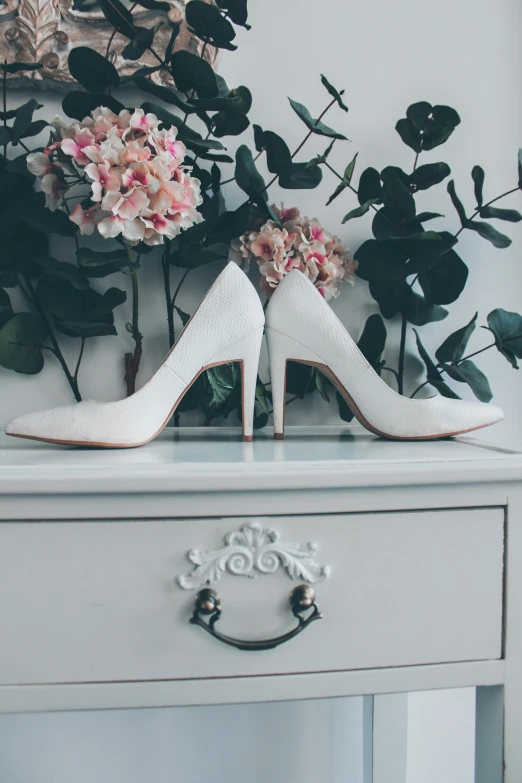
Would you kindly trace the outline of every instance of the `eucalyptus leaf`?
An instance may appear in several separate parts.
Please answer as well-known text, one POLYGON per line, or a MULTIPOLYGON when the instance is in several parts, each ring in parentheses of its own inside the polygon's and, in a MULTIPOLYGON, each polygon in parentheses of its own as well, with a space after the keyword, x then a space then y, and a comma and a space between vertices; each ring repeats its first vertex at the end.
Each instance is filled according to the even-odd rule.
POLYGON ((479 314, 475 312, 475 315, 467 325, 449 335, 446 339, 436 351, 436 357, 439 362, 445 364, 457 362, 463 358, 465 352, 470 338, 476 327, 476 322, 479 314))
POLYGON ((223 41, 232 41, 235 37, 236 33, 232 25, 220 12, 218 6, 207 3, 202 0, 191 0, 186 6, 186 20, 188 25, 197 35, 203 39, 220 39, 223 41))
POLYGON ((406 291, 405 304, 403 312, 409 322, 417 326, 422 326, 428 323, 440 321, 446 318, 448 314, 447 310, 439 305, 431 303, 415 292, 408 286, 408 290, 406 291))
POLYGON ((421 165, 410 175, 410 184, 414 185, 417 190, 425 190, 433 186, 442 182, 451 172, 450 167, 443 162, 421 165))
POLYGON ((266 200, 266 188, 265 183, 261 175, 257 170, 250 149, 245 145, 241 145, 236 152, 235 180, 240 188, 248 195, 257 194, 266 200))
POLYGON ((46 340, 47 332, 44 322, 39 316, 32 313, 18 313, 8 320, 0 330, 0 365, 5 368, 13 370, 20 373, 33 375, 38 373, 42 370, 44 363, 41 347, 46 340))
POLYGON ((134 25, 132 13, 126 8, 120 0, 98 0, 98 3, 105 17, 111 24, 114 27, 126 37, 132 39, 136 33, 136 29, 134 25))
POLYGON ((326 205, 328 206, 339 194, 350 185, 353 175, 358 155, 358 153, 356 153, 353 159, 348 165, 345 170, 342 178, 339 184, 334 192, 328 200, 326 205))
POLYGON ((427 381, 439 391, 443 396, 455 399, 460 399, 458 395, 442 380, 441 374, 427 352, 422 343, 417 330, 414 329, 418 351, 425 365, 427 372, 427 381))
POLYGON ((197 107, 193 103, 184 100, 173 90, 167 87, 155 83, 143 77, 135 77, 134 80, 136 84, 140 89, 153 95, 157 98, 180 109, 187 114, 191 114, 195 112, 197 107))
POLYGON ((480 217, 487 219, 498 219, 510 222, 520 222, 522 219, 522 214, 516 210, 499 208, 488 206, 480 208, 480 217))
POLYGON ((44 106, 34 99, 31 99, 18 109, 11 131, 11 135, 13 144, 16 145, 30 125, 31 124, 34 111, 44 106))
POLYGON ((379 172, 374 167, 368 167, 361 175, 358 188, 358 200, 361 205, 370 200, 374 200, 377 204, 382 198, 382 186, 379 172))
POLYGON ((367 213, 374 204, 377 203, 378 199, 370 199, 358 207, 352 210, 344 216, 341 222, 344 224, 345 223, 352 219, 360 217, 367 213))
POLYGON ((477 203, 477 207, 482 207, 483 203, 483 189, 485 177, 485 173, 482 167, 475 165, 472 170, 472 178, 474 182, 474 186, 475 196, 477 203))
POLYGON ((151 48, 153 44, 155 36, 159 29, 163 26, 163 22, 158 22, 154 27, 149 29, 141 28, 136 28, 136 34, 123 49, 122 53, 122 57, 127 60, 135 61, 141 58, 147 50, 151 48))
POLYGON ((25 222, 33 228, 44 233, 55 234, 66 237, 71 237, 75 235, 77 227, 64 212, 57 210, 53 212, 45 207, 42 200, 40 199, 34 201, 28 214, 24 218, 25 222))
POLYGON ((247 9, 247 0, 217 0, 217 4, 220 8, 225 10, 232 21, 236 24, 245 27, 246 29, 250 29, 250 27, 247 23, 248 14, 247 9))
POLYGON ((396 130, 400 136, 403 142, 417 153, 420 153, 422 149, 422 138, 420 132, 409 118, 403 118, 398 121, 396 125, 396 130))
POLYGON ((522 188, 522 149, 519 149, 518 154, 518 186, 521 190, 522 188))
POLYGON ((522 359, 522 316, 515 312, 507 311, 501 308, 498 308, 489 313, 487 318, 489 329, 494 335, 496 347, 499 351, 510 363, 514 369, 519 369, 517 359, 522 359))
POLYGON ((289 102, 296 113, 305 124, 309 130, 316 134, 338 139, 345 140, 348 138, 327 126, 319 120, 313 119, 307 108, 303 105, 289 98, 289 102))
MULTIPOLYGON (((170 64, 171 72, 177 88, 184 93, 188 93, 194 90, 197 94, 199 98, 214 98, 218 96, 218 84, 213 69, 207 61, 186 50, 179 50, 173 54, 170 64)), ((200 0, 191 0, 191 2, 197 2, 200 0)))
POLYGON ((212 117, 213 127, 213 136, 220 138, 227 136, 236 136, 241 134, 249 127, 250 123, 248 117, 244 114, 231 111, 220 111, 212 117))
POLYGON ((415 200, 408 188, 404 183, 404 173, 398 167, 386 167, 381 173, 382 185, 382 199, 387 210, 392 216, 395 221, 411 220, 415 216, 416 212, 415 200))
POLYGON ((450 249, 439 256, 425 273, 419 274, 419 282, 427 299, 436 304, 446 305, 456 301, 464 289, 469 273, 468 267, 454 250, 450 249))
POLYGON ((69 117, 81 121, 95 109, 101 106, 105 106, 118 115, 125 107, 112 96, 104 93, 98 94, 94 94, 77 91, 72 91, 65 96, 62 102, 62 108, 64 113, 69 117))
POLYGON ((322 170, 318 165, 311 166, 307 163, 292 163, 292 167, 289 173, 284 173, 279 176, 279 185, 286 189, 314 189, 321 183, 323 174, 322 170))
POLYGON ((456 192, 454 180, 451 180, 447 186, 447 190, 460 219, 462 226, 465 226, 469 222, 463 205, 456 192))
POLYGON ((0 63, 0 69, 5 72, 11 74, 15 74, 24 71, 33 71, 42 69, 44 66, 44 64, 39 62, 33 63, 15 62, 13 63, 0 63))
POLYGON ((342 96, 345 91, 343 90, 339 91, 328 81, 324 75, 321 75, 321 81, 323 85, 334 99, 335 99, 339 107, 346 112, 350 111, 349 110, 342 100, 342 96))
POLYGON ((292 160, 290 151, 285 141, 277 134, 271 131, 265 131, 263 135, 263 146, 266 151, 267 165, 268 170, 274 174, 290 176, 292 169, 292 160))
POLYGON ((478 400, 485 403, 490 402, 493 396, 488 379, 485 375, 476 365, 472 360, 465 360, 454 366, 450 365, 442 365, 450 378, 458 382, 467 383, 478 400))
POLYGON ((495 248, 504 249, 511 245, 512 240, 489 224, 481 221, 473 220, 466 221, 465 227, 476 232, 483 238, 489 241, 495 248))
POLYGON ((56 324, 57 330, 70 337, 80 337, 85 339, 91 337, 108 336, 117 334, 114 324, 101 322, 81 322, 67 321, 63 320, 56 324))
POLYGON ((119 86, 119 76, 117 70, 111 62, 95 50, 84 46, 73 48, 70 52, 68 60, 69 71, 75 80, 79 83, 90 93, 102 93, 119 86))
POLYGON ((89 284, 85 277, 77 266, 70 263, 60 261, 51 257, 34 258, 34 261, 41 267, 42 271, 50 274, 54 276, 68 281, 74 285, 77 289, 85 289, 89 288, 89 284))

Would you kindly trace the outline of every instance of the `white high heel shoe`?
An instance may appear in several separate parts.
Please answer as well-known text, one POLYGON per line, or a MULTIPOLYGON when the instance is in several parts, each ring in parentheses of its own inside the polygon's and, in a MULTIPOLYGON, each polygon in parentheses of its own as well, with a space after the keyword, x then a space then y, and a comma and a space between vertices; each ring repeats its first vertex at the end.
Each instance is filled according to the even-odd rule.
POLYGON ((21 416, 10 421, 5 429, 8 435, 62 444, 116 448, 136 447, 151 441, 166 425, 182 397, 199 375, 207 368, 230 362, 241 362, 242 370, 243 440, 252 441, 255 393, 259 356, 263 334, 264 314, 258 294, 246 276, 235 263, 229 263, 209 290, 158 371, 137 393, 121 401, 105 403, 87 401, 21 416))
POLYGON ((266 327, 273 401, 275 438, 284 438, 284 421, 286 366, 288 361, 295 361, 317 367, 328 377, 345 400, 360 423, 370 431, 387 438, 403 440, 432 439, 457 435, 494 424, 505 418, 500 408, 488 404, 458 400, 437 396, 427 399, 409 399, 394 392, 378 375, 364 357, 333 311, 306 276, 297 270, 293 270, 279 283, 266 311, 266 327))

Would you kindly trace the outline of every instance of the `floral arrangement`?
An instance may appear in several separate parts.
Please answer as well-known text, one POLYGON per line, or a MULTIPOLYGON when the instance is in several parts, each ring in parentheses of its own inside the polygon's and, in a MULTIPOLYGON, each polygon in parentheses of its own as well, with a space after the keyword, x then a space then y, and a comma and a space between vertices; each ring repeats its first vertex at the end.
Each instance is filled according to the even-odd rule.
MULTIPOLYGON (((471 358, 494 348, 517 369, 522 353, 522 316, 497 307, 485 319, 492 340, 466 351, 479 317, 468 313, 461 328, 446 337, 432 358, 419 336, 423 325, 444 320, 466 286, 470 270, 456 248, 464 231, 472 231, 500 250, 512 241, 495 226, 496 221, 519 222, 522 216, 516 209, 498 207, 497 202, 522 189, 522 152, 519 156, 517 181, 501 195, 485 199, 485 172, 478 164, 472 171, 476 205, 469 211, 459 199, 448 163, 425 158, 450 138, 461 122, 454 108, 422 102, 411 105, 396 126, 397 133, 414 154, 411 172, 394 166, 364 169, 355 183, 356 153, 341 172, 332 165, 331 149, 346 142, 346 136, 323 121, 328 111, 347 112, 343 93, 321 76, 329 101, 317 116, 297 100, 289 99, 293 115, 304 127, 304 138, 292 151, 279 134, 249 122, 252 95, 246 86, 229 87, 204 57, 208 46, 234 50, 237 25, 249 29, 247 0, 189 0, 185 19, 200 48, 190 52, 176 49, 179 26, 163 14, 172 34, 167 46, 156 49, 156 30, 135 25, 132 9, 117 0, 98 0, 101 10, 114 29, 105 57, 85 46, 71 49, 68 70, 81 88, 65 95, 61 108, 70 121, 34 119, 41 107, 34 98, 13 109, 7 106, 6 91, 0 121, 0 235, 3 251, 0 261, 0 366, 24 374, 40 373, 46 357, 57 360, 76 400, 81 400, 81 362, 86 350, 96 350, 94 339, 116 339, 115 309, 129 307, 126 329, 117 337, 124 347, 124 378, 128 395, 135 391, 142 353, 148 342, 140 330, 140 289, 153 262, 161 265, 168 344, 173 345, 178 331, 190 317, 180 306, 183 289, 203 265, 213 264, 217 275, 230 256, 244 267, 268 298, 284 276, 295 267, 305 273, 327 300, 338 295, 343 282, 365 281, 376 305, 363 330, 358 345, 375 369, 391 380, 400 393, 418 394, 428 384, 444 395, 456 397, 459 385, 466 384, 479 399, 487 401, 493 396, 488 380, 471 358), (355 198, 342 223, 371 216, 371 237, 351 255, 338 238, 294 207, 273 206, 272 185, 294 192, 319 187, 327 175, 336 181, 326 205, 337 199, 355 198), (440 228, 441 214, 417 210, 416 195, 445 182, 461 226, 440 228), (117 57, 136 62, 146 53, 152 63, 121 79, 113 64, 117 57), (53 257, 56 234, 73 243, 76 264, 53 257), (417 352, 426 368, 425 378, 406 378, 407 352, 417 352), (140 108, 126 106, 120 89, 130 84, 145 95, 140 108), (242 135, 249 140, 229 156, 223 139, 242 135), (326 143, 323 151, 311 159, 302 150, 310 139, 326 143), (388 346, 389 326, 399 331, 398 356, 388 346), (9 291, 16 288, 26 306, 19 312, 14 310, 9 291), (238 208, 226 208, 231 188, 243 198, 238 208), (93 237, 110 240, 110 248, 102 252, 90 244, 93 237), (51 136, 31 151, 28 144, 44 132, 51 136), (98 291, 98 280, 108 277, 117 283, 98 291), (78 344, 76 361, 68 359, 78 344)), ((240 371, 233 364, 209 369, 193 384, 178 408, 175 424, 188 409, 202 412, 205 423, 240 412, 240 371)), ((295 400, 316 392, 328 401, 337 399, 340 416, 349 421, 352 413, 318 369, 290 363, 286 388, 295 400)), ((265 426, 271 411, 270 384, 259 378, 255 426, 265 426)), ((40 63, 1 63, 5 89, 7 74, 37 69, 40 63)))
POLYGON ((339 295, 338 284, 344 280, 354 284, 357 265, 339 238, 330 234, 322 227, 317 219, 310 219, 301 215, 298 208, 285 209, 282 203, 280 207, 272 207, 280 223, 270 220, 261 225, 258 230, 246 233, 238 239, 231 242, 230 258, 243 266, 245 261, 249 262, 253 258, 257 262, 261 276, 261 288, 269 296, 287 273, 295 268, 304 273, 327 300, 339 295))
POLYGON ((197 208, 202 202, 200 183, 183 163, 187 147, 176 138, 176 129, 159 129, 159 120, 154 114, 138 109, 133 112, 125 109, 116 114, 106 107, 99 107, 81 122, 68 125, 57 116, 51 124, 54 128, 49 145, 41 152, 30 153, 27 157, 28 170, 41 179, 42 190, 46 195, 46 206, 52 211, 65 204, 64 198, 69 189, 81 183, 90 182, 90 192, 83 204, 76 204, 70 215, 70 220, 77 224, 82 235, 91 235, 96 227, 103 238, 115 238, 121 234, 127 245, 134 246, 142 241, 151 247, 174 237, 182 231, 203 220, 197 208))

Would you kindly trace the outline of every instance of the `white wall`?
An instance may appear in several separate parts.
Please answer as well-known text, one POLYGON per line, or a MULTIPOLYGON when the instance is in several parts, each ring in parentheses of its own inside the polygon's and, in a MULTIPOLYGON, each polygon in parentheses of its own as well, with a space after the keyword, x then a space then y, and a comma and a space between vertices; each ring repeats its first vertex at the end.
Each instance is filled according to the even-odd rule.
MULTIPOLYGON (((486 170, 486 195, 492 197, 516 184, 516 151, 522 143, 522 104, 520 97, 522 5, 516 0, 477 3, 473 0, 404 0, 361 3, 332 0, 250 0, 252 31, 238 34, 239 51, 223 55, 220 68, 230 85, 246 83, 255 95, 251 119, 282 134, 293 149, 302 138, 304 128, 287 103, 287 95, 306 104, 316 117, 329 99, 319 81, 320 71, 346 92, 349 116, 333 110, 327 121, 353 139, 351 144, 337 145, 331 160, 340 171, 359 150, 359 172, 368 165, 411 165, 413 156, 394 131, 395 123, 410 103, 421 100, 452 105, 461 113, 462 124, 448 143, 425 158, 450 162, 461 198, 472 207, 471 167, 479 162, 486 170)), ((133 768, 154 783, 173 778, 171 749, 167 748, 175 731, 178 747, 191 742, 188 723, 180 723, 168 712, 119 714, 117 731, 107 733, 115 718, 46 716, 48 730, 37 717, 2 719, 0 750, 0 779, 11 782, 81 780, 80 764, 102 783, 130 783, 133 768), (48 728, 54 737, 66 736, 69 746, 52 745, 48 728), (148 764, 144 767, 134 751, 137 746, 148 764), (54 767, 61 758, 67 774, 54 767), (77 772, 71 772, 71 757, 77 762, 77 772), (134 743, 149 738, 148 746, 134 743)), ((445 322, 423 328, 426 346, 436 348, 446 334, 467 322, 478 308, 482 324, 491 308, 522 311, 521 225, 506 227, 515 244, 501 252, 468 231, 463 234, 459 250, 471 269, 469 286, 445 322)), ((69 401, 69 391, 57 367, 50 360, 42 374, 30 379, 2 370, 2 421, 23 412, 69 401)), ((515 373, 496 351, 489 351, 479 362, 490 378, 496 402, 506 410, 506 421, 485 434, 507 445, 519 446, 522 434, 522 373, 515 373)), ((369 219, 340 226, 340 217, 355 205, 351 195, 345 194, 326 210, 324 204, 337 183, 327 175, 321 189, 308 192, 273 192, 273 199, 298 204, 306 214, 317 216, 354 249, 370 234, 369 219)), ((123 394, 122 345, 116 338, 89 346, 81 379, 85 397, 112 400, 123 394)), ((157 272, 144 260, 143 306, 151 311, 141 324, 146 337, 145 356, 140 377, 142 383, 153 371, 167 347, 161 288, 157 272)), ((376 309, 360 281, 354 289, 346 288, 334 306, 355 337, 368 314, 376 309)), ((465 693, 460 702, 460 720, 452 724, 450 758, 468 745, 473 725, 472 707, 465 693)), ((421 199, 421 207, 447 214, 450 227, 456 229, 459 223, 443 187, 421 199)), ((421 745, 415 742, 407 751, 411 768, 424 771, 407 783, 429 782, 447 778, 430 764, 427 770, 412 749, 421 745)), ((194 291, 179 304, 190 311, 215 271, 210 268, 194 274, 194 291)), ((201 726, 222 733, 222 720, 233 713, 212 711, 201 726)), ((242 708, 240 725, 253 726, 265 707, 242 708)), ((335 418, 335 412, 318 400, 312 410, 316 423, 335 418)), ((461 752, 457 765, 462 780, 471 780, 473 759, 461 752)), ((444 700, 444 694, 437 696, 439 728, 444 721, 442 707, 456 709, 454 699, 444 700)), ((312 138, 302 154, 311 157, 324 149, 321 139, 312 138)), ((428 704, 420 694, 410 703, 426 721, 428 704)), ((346 724, 339 722, 339 707, 332 704, 330 715, 337 735, 346 724)), ((289 422, 301 421, 304 408, 296 404, 289 408, 289 422)), ((487 344, 488 334, 477 331, 472 344, 475 350, 487 344)), ((50 115, 60 103, 56 96, 44 95, 50 115)), ((521 208, 522 195, 515 194, 504 205, 521 208)), ((243 780, 242 766, 228 779, 243 780)), ((338 739, 341 743, 350 741, 348 732, 338 739)), ((360 783, 347 773, 342 780, 360 783)), ((422 370, 413 360, 409 367, 422 370)))

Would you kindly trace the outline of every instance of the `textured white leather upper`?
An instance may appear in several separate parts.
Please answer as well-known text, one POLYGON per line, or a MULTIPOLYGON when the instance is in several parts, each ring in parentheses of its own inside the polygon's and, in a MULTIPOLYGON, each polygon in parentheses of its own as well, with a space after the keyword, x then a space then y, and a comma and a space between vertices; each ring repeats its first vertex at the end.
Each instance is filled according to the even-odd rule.
MULTIPOLYGON (((305 353, 310 352, 331 370, 344 387, 368 424, 381 433, 395 438, 416 438, 440 436, 467 431, 494 423, 504 418, 502 409, 488 404, 450 399, 440 396, 427 399, 409 399, 394 392, 371 367, 331 308, 306 276, 297 270, 293 270, 279 284, 266 311, 266 323, 270 350, 287 353, 285 358, 314 360, 305 353), (291 355, 299 350, 300 345, 302 356, 291 355), (280 338, 278 346, 278 334, 286 336, 280 338), (288 337, 295 345, 289 344, 288 337)), ((281 362, 270 361, 275 373, 282 371, 281 362)))
MULTIPOLYGON (((173 348, 159 369, 143 388, 127 399, 115 402, 104 403, 85 401, 40 412, 26 414, 10 421, 6 428, 6 433, 51 440, 114 445, 138 445, 153 438, 167 421, 178 399, 203 367, 216 362, 243 361, 248 388, 244 391, 253 399, 259 354, 264 324, 264 314, 260 300, 252 284, 236 264, 230 262, 209 290, 173 348)), ((246 426, 247 434, 250 427, 248 420, 246 426)))

